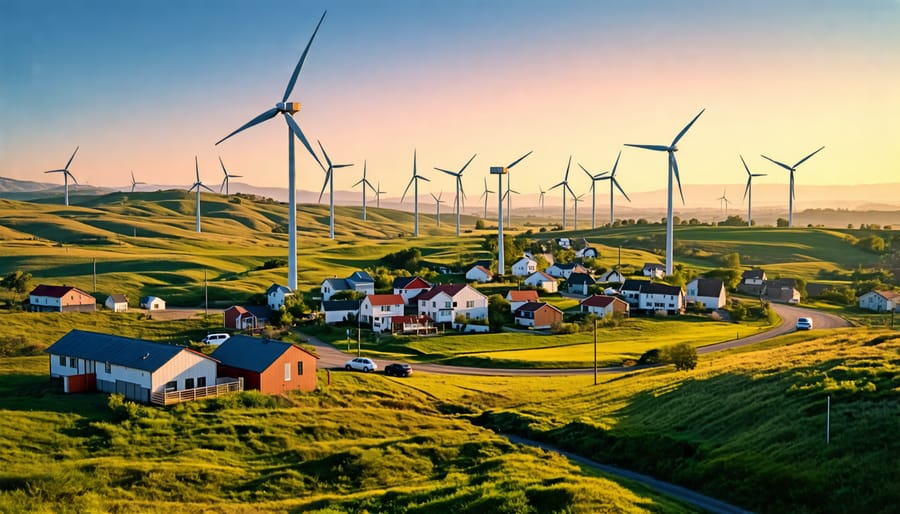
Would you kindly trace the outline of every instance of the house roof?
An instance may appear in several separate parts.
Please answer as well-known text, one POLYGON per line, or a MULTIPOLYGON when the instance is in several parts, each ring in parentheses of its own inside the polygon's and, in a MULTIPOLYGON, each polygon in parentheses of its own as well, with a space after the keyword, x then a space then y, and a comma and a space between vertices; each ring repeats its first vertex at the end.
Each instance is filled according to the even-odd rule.
POLYGON ((285 286, 279 285, 273 283, 267 290, 265 294, 270 295, 278 291, 279 291, 285 294, 290 294, 292 293, 291 289, 285 286))
POLYGON ((250 313, 257 317, 258 320, 267 320, 273 311, 266 305, 244 305, 243 308, 250 313))
POLYGON ((346 280, 356 283, 374 283, 374 281, 367 271, 356 271, 350 275, 346 280))
POLYGON ((57 298, 61 298, 73 290, 77 291, 82 294, 90 296, 86 293, 72 286, 60 286, 44 285, 42 284, 35 287, 35 289, 31 291, 30 295, 37 296, 57 298))
POLYGON ((507 294, 507 300, 517 302, 524 301, 537 301, 539 298, 538 292, 534 290, 510 290, 507 294))
POLYGON ((594 278, 588 274, 579 272, 573 272, 569 277, 566 282, 566 286, 581 285, 587 284, 589 285, 597 283, 594 278))
POLYGON ((489 269, 493 263, 492 260, 488 259, 484 259, 482 260, 478 260, 472 263, 472 267, 477 266, 481 266, 486 268, 489 269))
POLYGON ((404 315, 402 316, 394 316, 390 318, 391 324, 394 325, 399 325, 411 323, 427 324, 433 321, 431 317, 427 315, 404 315))
POLYGON ((724 282, 718 279, 702 278, 703 277, 693 280, 697 282, 697 296, 710 297, 719 297, 724 287, 724 282))
POLYGON ((657 269, 665 271, 665 267, 663 264, 655 263, 645 263, 643 267, 643 270, 655 270, 657 269))
POLYGON ((887 300, 892 301, 900 300, 900 292, 891 290, 874 290, 869 292, 877 295, 887 300))
POLYGON ((322 302, 322 311, 325 312, 347 311, 354 310, 359 310, 361 302, 360 300, 331 300, 322 302))
POLYGON ((480 271, 487 276, 492 276, 492 272, 488 269, 485 267, 481 265, 475 265, 468 271, 470 272, 474 270, 476 270, 480 271))
POLYGON ((238 305, 234 305, 225 310, 224 312, 227 312, 232 310, 236 311, 239 315, 249 314, 249 311, 243 307, 238 305))
POLYGON ((425 291, 417 296, 417 300, 429 300, 441 293, 444 293, 451 297, 455 297, 459 292, 467 288, 472 290, 478 292, 476 289, 472 288, 466 284, 440 284, 432 287, 429 291, 425 291))
POLYGON ((143 371, 153 372, 160 368, 182 351, 188 351, 206 358, 210 357, 184 346, 174 345, 93 332, 77 330, 72 330, 44 351, 51 354, 74 357, 101 362, 105 362, 143 371))
POLYGON ((651 283, 649 280, 631 279, 626 279, 622 285, 620 291, 641 291, 642 287, 651 283))
POLYGON ((624 301, 615 297, 606 295, 594 295, 584 299, 581 303, 581 305, 585 305, 591 307, 599 307, 604 308, 617 301, 624 303, 624 301))
POLYGON ((556 281, 556 278, 542 271, 537 271, 528 277, 526 280, 529 280, 536 277, 544 281, 556 281))
POLYGON ((127 303, 127 299, 126 295, 122 294, 112 294, 108 297, 112 299, 114 303, 127 303))
POLYGON ((238 335, 233 335, 215 349, 211 356, 218 360, 224 365, 260 373, 266 370, 279 358, 292 347, 319 358, 298 346, 281 341, 238 335))
POLYGON ((144 304, 150 303, 157 299, 163 301, 165 301, 156 296, 145 296, 140 299, 139 303, 144 304))
POLYGON ((352 289, 352 288, 346 279, 338 278, 328 278, 323 281, 322 285, 329 284, 334 291, 341 291, 348 290, 352 289))
POLYGON ((641 287, 640 292, 643 293, 652 294, 671 295, 676 296, 682 294, 682 289, 678 286, 673 286, 661 283, 647 283, 641 287))
POLYGON ((426 289, 432 287, 429 283, 420 277, 416 276, 412 276, 408 277, 398 277, 394 279, 392 287, 395 289, 426 289))
POLYGON ((515 265, 520 263, 523 261, 527 261, 532 262, 536 264, 536 262, 535 260, 525 256, 523 256, 523 257, 517 260, 513 265, 515 265))
POLYGON ((741 278, 742 280, 751 279, 755 279, 762 280, 765 274, 764 270, 760 269, 751 269, 743 271, 741 278))
POLYGON ((402 296, 398 294, 375 294, 373 295, 367 295, 366 298, 372 306, 395 305, 404 305, 405 302, 402 296))
POLYGON ((561 270, 573 270, 577 267, 584 269, 580 264, 572 262, 574 263, 565 263, 567 264, 559 263, 555 263, 549 267, 555 267, 561 270))
POLYGON ((601 275, 600 278, 603 281, 609 281, 609 278, 613 276, 614 275, 620 278, 623 276, 618 270, 614 269, 606 272, 601 275))
POLYGON ((535 312, 545 308, 549 308, 558 312, 561 314, 562 312, 561 310, 550 304, 543 302, 526 302, 526 303, 517 308, 515 312, 517 314, 521 312, 535 312))

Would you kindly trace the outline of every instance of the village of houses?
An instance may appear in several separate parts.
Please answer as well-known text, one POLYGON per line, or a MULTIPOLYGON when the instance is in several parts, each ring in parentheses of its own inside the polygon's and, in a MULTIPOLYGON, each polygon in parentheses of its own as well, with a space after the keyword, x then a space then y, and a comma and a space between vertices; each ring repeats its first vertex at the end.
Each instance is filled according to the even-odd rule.
MULTIPOLYGON (((250 336, 266 325, 270 313, 281 309, 292 290, 274 283, 266 292, 267 305, 236 305, 224 310, 224 329, 229 335, 208 355, 189 347, 77 330, 71 331, 48 348, 50 376, 60 381, 65 392, 97 391, 120 394, 132 401, 164 405, 246 389, 277 395, 292 390, 315 390, 317 356, 295 344, 250 336)), ((685 289, 661 282, 665 267, 654 262, 643 265, 641 278, 626 278, 614 270, 595 276, 590 269, 579 263, 554 263, 542 271, 537 269, 537 261, 528 253, 512 265, 511 273, 520 284, 506 293, 515 326, 507 330, 545 331, 564 320, 565 313, 542 299, 542 295, 562 294, 579 300, 578 313, 590 313, 599 317, 641 315, 680 315, 690 306, 697 310, 713 311, 726 306, 727 290, 722 280, 699 277, 687 283, 685 289)), ((344 278, 325 278, 320 287, 320 319, 327 324, 354 322, 377 333, 429 336, 439 335, 449 328, 458 333, 488 332, 488 298, 476 287, 494 280, 489 262, 476 262, 465 271, 466 283, 433 284, 418 276, 396 277, 390 294, 375 294, 375 282, 366 271, 356 271, 344 278), (355 292, 360 299, 331 299, 345 290, 355 292)), ((42 312, 89 312, 97 309, 95 296, 69 286, 38 285, 29 295, 28 310, 42 312)), ((762 269, 744 270, 736 292, 761 300, 783 303, 799 303, 801 296, 790 279, 769 280, 762 269)), ((859 308, 888 313, 900 308, 900 295, 891 291, 872 291, 859 297, 859 308)), ((139 308, 152 314, 167 310, 165 299, 149 295, 139 300, 139 308)), ((109 294, 103 307, 117 313, 129 310, 129 300, 122 294, 109 294)))

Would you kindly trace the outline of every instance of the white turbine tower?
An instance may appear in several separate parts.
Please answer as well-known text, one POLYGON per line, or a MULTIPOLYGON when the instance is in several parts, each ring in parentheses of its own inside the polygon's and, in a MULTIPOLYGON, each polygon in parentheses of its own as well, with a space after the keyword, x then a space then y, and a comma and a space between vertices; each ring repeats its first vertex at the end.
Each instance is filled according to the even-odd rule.
POLYGON ((584 195, 584 194, 576 196, 575 196, 573 192, 574 212, 574 225, 573 230, 577 231, 577 213, 578 203, 583 200, 582 199, 584 195))
POLYGON ((413 174, 401 198, 401 204, 405 198, 405 196, 408 191, 410 186, 414 184, 414 237, 418 237, 419 232, 418 227, 418 182, 420 179, 430 183, 430 179, 417 174, 417 165, 416 150, 414 150, 414 159, 413 174))
POLYGON ((562 205, 562 227, 564 231, 566 227, 566 194, 567 190, 574 198, 575 194, 574 193, 568 184, 568 177, 570 169, 571 164, 572 156, 570 155, 567 166, 564 180, 561 182, 551 187, 550 190, 552 190, 558 187, 562 187, 563 202, 562 205))
POLYGON ((484 214, 483 216, 486 220, 487 216, 487 211, 489 194, 495 193, 488 188, 486 177, 484 180, 484 191, 481 196, 481 198, 484 198, 484 214))
POLYGON ((455 177, 456 181, 455 209, 456 211, 456 236, 460 236, 460 215, 462 202, 466 197, 464 192, 461 178, 464 171, 467 167, 474 159, 477 154, 473 154, 473 155, 458 172, 448 170, 436 167, 434 169, 455 177))
MULTIPOLYGON (((362 220, 366 221, 367 217, 366 196, 366 189, 367 187, 374 192, 376 191, 376 188, 372 186, 370 182, 366 179, 366 162, 364 159, 364 166, 362 178, 351 187, 355 187, 362 184, 362 220)), ((377 193, 376 196, 377 199, 377 193)))
POLYGON ((544 200, 546 191, 544 191, 539 185, 539 201, 541 209, 542 215, 543 217, 544 213, 544 200))
POLYGON ((724 205, 724 213, 727 219, 728 205, 732 202, 727 198, 726 194, 726 190, 724 188, 723 190, 723 195, 717 199, 720 200, 720 210, 722 210, 724 205))
POLYGON ((592 198, 592 202, 591 221, 592 219, 591 228, 596 229, 595 222, 596 187, 596 182, 602 179, 609 172, 602 172, 596 175, 589 172, 584 166, 579 163, 579 167, 587 174, 591 181, 591 186, 590 190, 592 198))
POLYGON ((63 173, 64 179, 64 202, 67 207, 69 205, 68 184, 68 179, 71 178, 73 182, 77 185, 77 181, 72 173, 68 169, 73 160, 75 155, 80 147, 76 147, 76 150, 75 150, 64 168, 60 169, 45 171, 45 173, 63 173))
POLYGON ((440 227, 440 204, 443 203, 442 196, 442 190, 437 197, 433 193, 429 193, 434 199, 436 203, 436 215, 437 227, 440 227))
POLYGON ((195 172, 196 180, 194 184, 189 188, 189 192, 196 189, 196 233, 201 233, 200 195, 200 189, 203 188, 213 193, 215 192, 200 181, 197 156, 195 156, 195 172))
POLYGON ((224 189, 226 197, 230 195, 229 190, 229 178, 240 178, 243 176, 239 175, 229 174, 226 169, 222 160, 219 156, 220 165, 224 174, 224 179, 222 184, 220 187, 220 194, 224 189))
POLYGON ((374 192, 376 201, 376 208, 380 208, 380 196, 386 193, 385 191, 380 190, 380 181, 379 181, 376 188, 374 192))
MULTIPOLYGON (((503 230, 503 195, 498 194, 498 274, 502 276, 505 272, 503 230)), ((490 173, 498 176, 498 191, 503 191, 502 176, 508 174, 510 169, 532 153, 532 151, 530 151, 507 166, 494 166, 490 167, 490 173)))
POLYGON ((764 155, 761 155, 762 157, 787 170, 790 172, 789 203, 789 213, 788 226, 792 228, 793 224, 792 218, 793 212, 793 200, 795 197, 794 182, 794 173, 797 167, 811 157, 823 149, 824 149, 824 145, 818 149, 805 157, 792 166, 790 166, 770 158, 764 155))
POLYGON ((133 193, 135 190, 136 185, 145 185, 146 183, 144 182, 136 181, 133 171, 131 171, 131 177, 132 185, 131 192, 133 193))
POLYGON ((289 200, 288 253, 288 286, 292 291, 297 289, 297 248, 295 164, 294 137, 298 138, 321 167, 321 162, 293 117, 300 109, 300 102, 286 102, 296 84, 297 79, 312 43, 325 16, 323 13, 291 76, 284 94, 280 102, 276 103, 275 107, 264 112, 251 120, 215 144, 217 145, 239 132, 268 120, 282 113, 288 128, 288 196, 289 200))
POLYGON ((680 179, 675 153, 679 150, 676 145, 694 123, 705 111, 703 108, 678 134, 670 145, 648 145, 628 144, 624 145, 651 150, 667 152, 668 156, 667 220, 666 241, 666 275, 672 275, 673 270, 673 175, 677 183, 682 202, 684 203, 683 192, 681 188, 680 179))
POLYGON ((741 155, 739 155, 743 164, 748 175, 748 178, 743 198, 748 200, 748 226, 752 226, 752 177, 766 176, 766 174, 761 174, 759 173, 755 174, 750 171, 745 161, 741 155))
POLYGON ((320 203, 326 186, 329 187, 330 212, 329 235, 331 239, 335 239, 334 226, 334 185, 333 187, 334 170, 340 168, 353 166, 353 164, 333 164, 320 141, 316 140, 328 165, 327 169, 325 169, 326 175, 319 198, 320 203))

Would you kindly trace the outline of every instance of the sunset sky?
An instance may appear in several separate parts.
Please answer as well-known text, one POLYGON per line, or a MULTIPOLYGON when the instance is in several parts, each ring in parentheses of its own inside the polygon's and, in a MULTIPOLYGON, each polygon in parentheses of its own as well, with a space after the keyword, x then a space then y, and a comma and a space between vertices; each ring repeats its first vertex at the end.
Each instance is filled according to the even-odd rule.
MULTIPOLYGON (((215 142, 280 100, 290 75, 323 10, 328 11, 291 98, 304 106, 295 118, 311 140, 320 139, 335 161, 357 163, 336 173, 335 189, 350 189, 367 159, 369 179, 398 197, 411 174, 413 149, 418 151, 420 171, 433 180, 420 193, 454 190, 453 178, 433 171, 432 166, 457 168, 478 152, 463 178, 467 193, 477 198, 490 165, 504 165, 531 149, 535 153, 514 170, 513 187, 528 194, 561 181, 569 155, 595 173, 609 169, 622 148, 618 178, 629 193, 665 188, 665 155, 621 146, 625 143, 669 144, 680 129, 703 108, 707 110, 681 142, 678 158, 684 184, 743 184, 746 177, 737 154, 743 154, 754 171, 768 173, 756 183, 787 184, 787 173, 761 158, 760 153, 791 164, 824 144, 825 149, 798 169, 797 186, 900 182, 900 0, 824 1, 473 1, 353 0, 333 1, 1 0, 0 5, 0 177, 61 183, 61 177, 41 172, 64 166, 76 145, 81 147, 71 169, 80 182, 101 186, 130 185, 130 169, 142 181, 155 184, 193 183, 193 156, 199 155, 202 180, 217 186, 222 178, 217 156, 244 182, 259 186, 287 186, 287 127, 278 117, 215 146, 215 142)), ((324 174, 298 145, 298 189, 319 190, 324 174)), ((572 169, 572 186, 579 195, 590 187, 582 171, 572 169)))

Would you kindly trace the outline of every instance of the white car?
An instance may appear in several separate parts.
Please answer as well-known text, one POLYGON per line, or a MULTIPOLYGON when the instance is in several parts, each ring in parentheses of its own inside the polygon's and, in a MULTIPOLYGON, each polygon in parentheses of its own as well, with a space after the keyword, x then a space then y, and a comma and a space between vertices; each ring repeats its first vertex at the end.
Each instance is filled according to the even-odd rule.
POLYGON ((345 364, 345 369, 349 371, 350 370, 356 370, 366 372, 372 372, 377 370, 377 366, 371 359, 362 357, 358 357, 353 359, 352 359, 345 364))
POLYGON ((229 339, 231 335, 224 333, 213 333, 206 336, 200 341, 203 343, 213 345, 219 345, 229 339))
POLYGON ((801 317, 797 319, 796 328, 798 330, 811 330, 813 327, 812 319, 808 317, 801 317))

